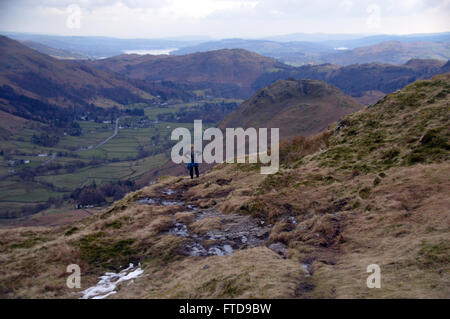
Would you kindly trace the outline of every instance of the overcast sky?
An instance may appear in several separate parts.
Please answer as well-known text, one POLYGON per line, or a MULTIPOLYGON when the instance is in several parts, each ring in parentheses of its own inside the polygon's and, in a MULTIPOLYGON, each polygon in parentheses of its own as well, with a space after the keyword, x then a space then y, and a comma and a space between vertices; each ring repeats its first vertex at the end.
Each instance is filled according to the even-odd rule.
POLYGON ((249 38, 295 33, 360 33, 373 34, 377 33, 396 34, 439 32, 450 31, 450 0, 398 0, 394 1, 318 0, 121 0, 114 1, 100 0, 41 0, 0 0, 0 31, 8 31, 68 35, 96 35, 127 38, 153 38, 178 36, 201 35, 216 38, 244 37, 249 38))

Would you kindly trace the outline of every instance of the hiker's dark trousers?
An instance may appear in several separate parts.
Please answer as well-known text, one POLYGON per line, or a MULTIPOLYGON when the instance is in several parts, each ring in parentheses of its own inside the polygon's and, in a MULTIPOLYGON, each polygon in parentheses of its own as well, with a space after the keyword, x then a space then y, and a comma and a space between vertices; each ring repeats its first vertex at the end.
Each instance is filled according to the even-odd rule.
POLYGON ((199 176, 199 172, 198 165, 191 165, 189 169, 190 173, 191 180, 192 179, 193 179, 194 174, 194 170, 195 168, 195 172, 197 179, 199 176))

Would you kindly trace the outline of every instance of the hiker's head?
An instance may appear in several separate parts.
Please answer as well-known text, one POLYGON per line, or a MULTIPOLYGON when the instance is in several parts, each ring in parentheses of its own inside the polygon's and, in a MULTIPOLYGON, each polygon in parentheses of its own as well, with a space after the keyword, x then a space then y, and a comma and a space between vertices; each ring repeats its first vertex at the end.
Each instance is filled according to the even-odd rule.
POLYGON ((192 151, 194 148, 194 144, 190 144, 192 145, 190 147, 192 151))

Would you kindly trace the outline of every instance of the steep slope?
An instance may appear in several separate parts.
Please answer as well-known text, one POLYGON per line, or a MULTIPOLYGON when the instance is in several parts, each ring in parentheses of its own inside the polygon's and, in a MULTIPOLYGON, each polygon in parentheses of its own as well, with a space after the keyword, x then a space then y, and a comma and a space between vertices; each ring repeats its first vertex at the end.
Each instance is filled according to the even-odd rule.
POLYGON ((121 73, 131 78, 139 79, 169 81, 202 85, 206 88, 213 87, 223 87, 222 91, 232 90, 236 91, 236 95, 242 97, 248 97, 252 92, 251 87, 254 81, 263 74, 288 69, 289 67, 280 63, 273 59, 261 56, 255 53, 239 49, 230 50, 224 49, 225 50, 210 51, 179 56, 157 55, 159 56, 149 55, 140 56, 136 55, 125 55, 89 62, 93 65, 101 69, 106 69, 121 73))
POLYGON ((157 183, 127 196, 109 208, 80 222, 61 228, 28 228, 0 230, 0 296, 5 297, 76 298, 82 295, 80 291, 96 284, 100 275, 108 271, 124 269, 129 262, 141 264, 129 268, 144 274, 131 282, 122 283, 110 297, 159 298, 163 297, 184 298, 208 297, 225 298, 249 297, 286 298, 446 298, 450 295, 449 282, 450 154, 449 131, 450 73, 425 81, 419 81, 394 94, 389 95, 374 106, 347 116, 336 128, 307 139, 299 137, 282 146, 282 166, 278 174, 266 176, 259 174, 259 165, 247 164, 220 165, 196 180, 174 177, 163 178, 157 183), (74 263, 80 265, 82 273, 82 289, 68 289, 66 266, 74 263), (366 286, 367 266, 377 263, 381 270, 381 289, 370 289, 366 286))
POLYGON ((30 41, 23 41, 22 43, 28 47, 29 47, 44 54, 51 56, 58 59, 87 59, 88 57, 80 53, 67 50, 59 49, 48 46, 38 42, 30 41))
POLYGON ((2 110, 9 112, 15 112, 19 100, 27 99, 29 103, 50 105, 50 107, 84 107, 91 105, 102 107, 108 107, 115 106, 120 107, 139 102, 146 103, 151 103, 156 100, 158 95, 161 99, 187 99, 192 96, 183 89, 170 83, 163 84, 127 78, 116 73, 91 67, 80 61, 59 60, 29 48, 18 42, 0 35, 0 88, 1 92, 0 103, 2 110))
POLYGON ((1 72, 0 81, 0 86, 9 86, 18 94, 44 102, 64 107, 90 103, 99 104, 99 100, 106 99, 115 104, 127 104, 154 99, 152 95, 132 85, 123 77, 110 72, 97 70, 86 66, 79 62, 58 60, 29 48, 15 41, 2 36, 0 40, 0 68, 1 72))
POLYGON ((317 80, 297 80, 289 79, 278 81, 265 88, 261 89, 248 100, 243 103, 220 123, 219 127, 223 129, 227 127, 241 127, 245 128, 252 127, 258 128, 265 127, 275 127, 280 129, 280 135, 281 139, 291 138, 300 134, 307 136, 315 134, 327 128, 328 125, 338 120, 345 115, 360 110, 363 106, 350 97, 346 96, 337 88, 317 80))
POLYGON ((441 67, 441 71, 444 73, 446 73, 450 72, 450 59, 446 64, 441 67))

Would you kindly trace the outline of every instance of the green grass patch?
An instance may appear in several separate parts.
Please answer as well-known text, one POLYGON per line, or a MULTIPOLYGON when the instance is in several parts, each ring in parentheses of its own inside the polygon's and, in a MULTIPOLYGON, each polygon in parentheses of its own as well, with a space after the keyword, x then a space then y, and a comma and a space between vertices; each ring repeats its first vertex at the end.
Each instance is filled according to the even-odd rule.
POLYGON ((14 243, 10 245, 10 248, 13 249, 26 248, 30 248, 34 246, 40 242, 43 242, 44 240, 43 238, 39 237, 30 237, 32 238, 27 238, 27 239, 23 241, 18 243, 14 243))
POLYGON ((416 259, 419 264, 423 268, 439 268, 450 264, 450 241, 444 240, 439 243, 435 244, 431 244, 424 241, 420 244, 420 249, 416 259))
POLYGON ((133 261, 138 260, 138 250, 132 246, 136 239, 131 238, 114 241, 110 238, 107 238, 105 233, 100 232, 85 236, 75 244, 80 250, 80 255, 82 259, 89 263, 90 266, 95 267, 99 267, 109 269, 119 270, 121 266, 124 266, 133 261))

